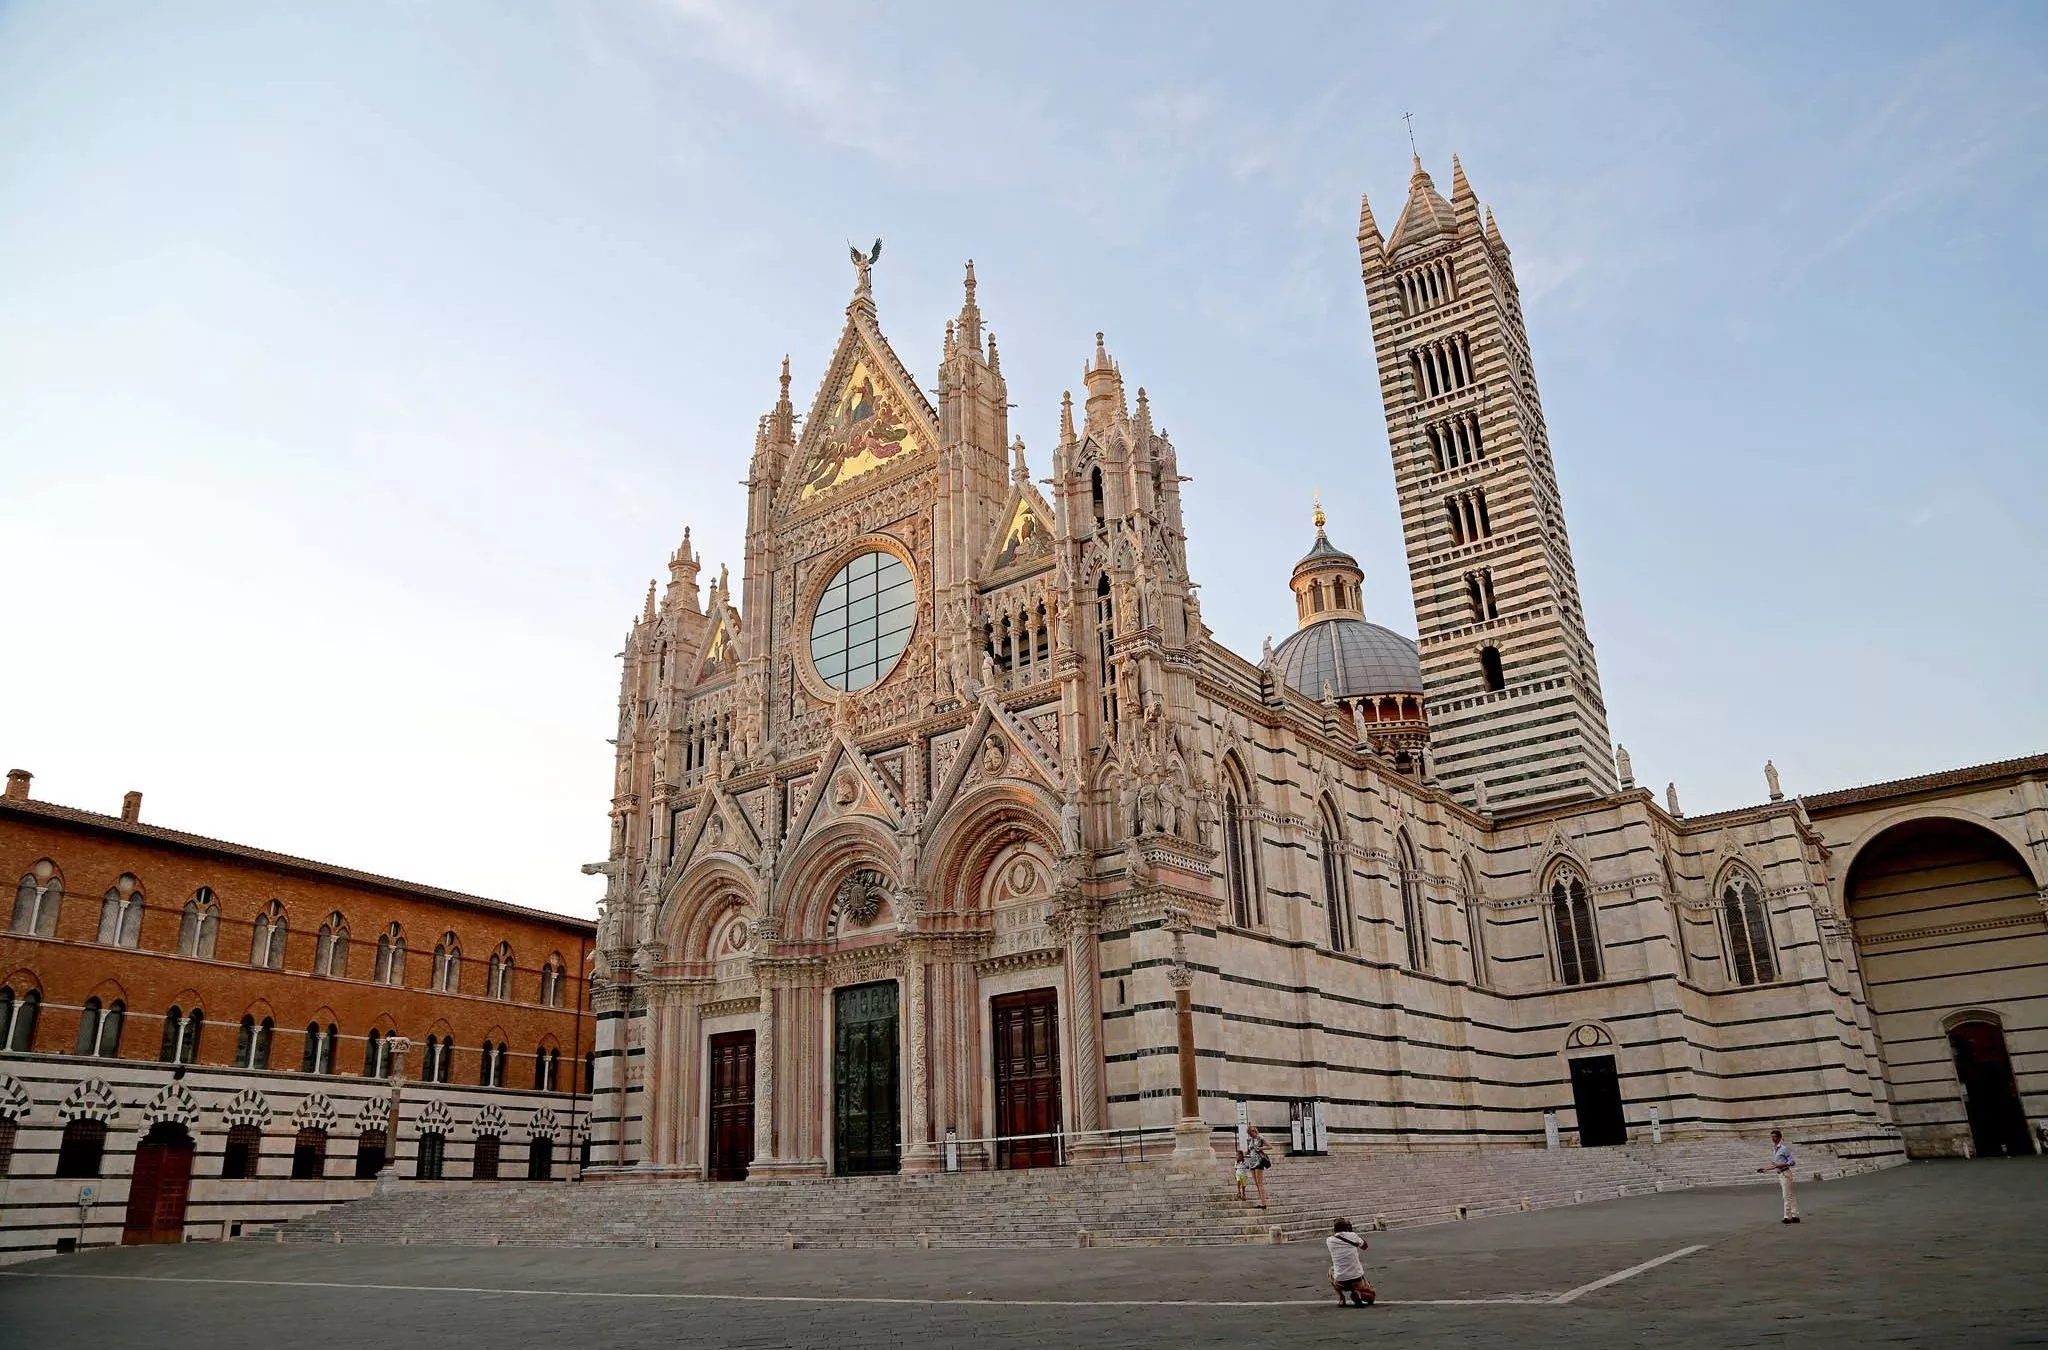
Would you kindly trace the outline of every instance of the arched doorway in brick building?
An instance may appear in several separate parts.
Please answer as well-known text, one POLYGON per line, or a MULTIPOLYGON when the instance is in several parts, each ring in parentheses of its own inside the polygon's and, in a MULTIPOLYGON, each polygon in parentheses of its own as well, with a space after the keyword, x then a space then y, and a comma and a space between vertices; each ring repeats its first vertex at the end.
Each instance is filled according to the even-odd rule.
POLYGON ((2048 1114, 2048 1065, 2013 1059, 2006 1047, 2048 1033, 2048 1011, 2038 994, 2048 974, 2048 935, 2039 882, 2020 851, 1993 829, 1968 819, 1938 817, 1901 820, 1879 829, 1853 854, 1845 883, 1845 906, 1883 1060, 1893 1114, 1910 1156, 1981 1156, 2033 1151, 2026 1119, 2048 1114))
POLYGON ((185 1125, 163 1120, 153 1126, 138 1146, 130 1185, 122 1241, 124 1245, 182 1242, 185 1217, 195 1150, 194 1140, 185 1125))

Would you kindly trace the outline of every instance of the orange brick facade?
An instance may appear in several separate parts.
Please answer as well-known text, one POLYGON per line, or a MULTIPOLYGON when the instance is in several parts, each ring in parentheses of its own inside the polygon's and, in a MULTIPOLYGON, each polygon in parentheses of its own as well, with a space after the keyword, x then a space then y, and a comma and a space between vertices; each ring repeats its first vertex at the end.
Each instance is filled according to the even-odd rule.
POLYGON ((32 990, 41 1001, 31 1045, 11 1047, 64 1056, 80 1051, 81 1010, 95 997, 102 1008, 125 1005, 118 1059, 163 1060, 166 1010, 204 1010, 194 1064, 235 1066, 244 1016, 273 1023, 266 1065, 275 1072, 301 1068, 309 1025, 337 1030, 330 1073, 362 1074, 370 1033, 411 1038, 407 1077, 424 1077, 427 1037, 450 1046, 443 1082, 474 1085, 484 1081, 483 1046, 505 1047, 498 1086, 535 1090, 537 1051, 554 1055, 553 1092, 585 1094, 585 1063, 593 1044, 585 980, 594 927, 583 921, 209 840, 131 821, 22 799, 25 783, 0 802, 0 875, 11 920, 0 934, 0 980, 18 1006, 32 990), (48 937, 15 931, 19 880, 36 876, 38 865, 63 885, 54 930, 48 937), (99 942, 104 896, 127 876, 144 901, 132 944, 99 942), (205 888, 219 912, 211 959, 179 953, 185 909, 205 888), (274 901, 286 919, 281 961, 271 967, 251 960, 255 926, 274 901), (316 973, 321 927, 339 914, 349 934, 340 974, 316 973), (406 948, 402 982, 377 982, 378 939, 397 924, 406 948), (435 950, 451 933, 460 952, 452 993, 436 988, 435 950), (511 981, 500 997, 488 988, 492 954, 510 947, 511 981), (543 1006, 543 968, 552 962, 562 970, 554 1006, 543 1006))

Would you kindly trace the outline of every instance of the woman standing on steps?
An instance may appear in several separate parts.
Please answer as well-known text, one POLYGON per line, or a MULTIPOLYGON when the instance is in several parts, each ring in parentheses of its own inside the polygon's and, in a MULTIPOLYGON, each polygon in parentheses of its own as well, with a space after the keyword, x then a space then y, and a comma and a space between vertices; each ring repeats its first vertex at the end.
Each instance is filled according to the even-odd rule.
POLYGON ((1263 1173, 1272 1166, 1266 1142, 1256 1126, 1249 1126, 1244 1151, 1244 1163, 1256 1186, 1259 1208, 1263 1210, 1267 1208, 1266 1185, 1263 1173))

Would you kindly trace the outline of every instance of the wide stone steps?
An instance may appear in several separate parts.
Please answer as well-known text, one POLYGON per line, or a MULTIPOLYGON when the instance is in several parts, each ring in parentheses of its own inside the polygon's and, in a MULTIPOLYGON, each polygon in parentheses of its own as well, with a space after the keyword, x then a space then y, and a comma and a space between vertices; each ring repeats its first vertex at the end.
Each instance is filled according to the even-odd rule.
MULTIPOLYGON (((477 1245, 739 1247, 1070 1247, 1076 1245, 1198 1245, 1320 1237, 1339 1214, 1363 1228, 1409 1226, 1704 1185, 1769 1181, 1754 1172, 1765 1153, 1753 1140, 1702 1140, 1600 1149, 1474 1149, 1281 1157, 1267 1174, 1269 1209, 1235 1200, 1227 1165, 1192 1175, 1161 1161, 1011 1172, 807 1179, 721 1184, 665 1179, 604 1178, 572 1185, 528 1183, 400 1183, 391 1192, 295 1220, 274 1230, 277 1241, 477 1245)), ((1904 1161, 1893 1140, 1875 1139, 1800 1146, 1802 1178, 1815 1179, 1904 1161)))

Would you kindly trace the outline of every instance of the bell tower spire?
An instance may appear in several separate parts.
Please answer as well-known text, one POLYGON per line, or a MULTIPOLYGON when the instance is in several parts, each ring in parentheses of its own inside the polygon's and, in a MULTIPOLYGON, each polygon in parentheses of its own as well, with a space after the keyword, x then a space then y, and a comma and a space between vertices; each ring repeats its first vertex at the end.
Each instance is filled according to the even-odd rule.
POLYGON ((1506 246, 1457 160, 1453 162, 1452 199, 1446 201, 1417 157, 1401 215, 1383 243, 1368 208, 1361 209, 1359 248, 1398 488, 1418 627, 1435 769, 1440 782, 1467 802, 1483 799, 1491 810, 1612 793, 1617 785, 1599 677, 1582 607, 1516 285, 1506 246))

